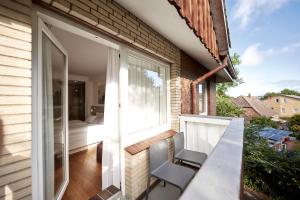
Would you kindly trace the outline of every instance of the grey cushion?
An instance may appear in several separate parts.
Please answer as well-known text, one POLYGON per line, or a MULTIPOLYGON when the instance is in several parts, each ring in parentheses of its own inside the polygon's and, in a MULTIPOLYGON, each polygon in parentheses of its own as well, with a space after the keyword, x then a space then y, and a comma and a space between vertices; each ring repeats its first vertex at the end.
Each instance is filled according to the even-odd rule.
POLYGON ((169 183, 174 185, 178 187, 183 191, 186 187, 195 174, 195 171, 191 169, 181 166, 174 164, 170 162, 165 162, 163 165, 156 169, 157 170, 152 171, 151 175, 156 177, 169 183))
POLYGON ((203 165, 204 162, 207 158, 207 154, 200 152, 193 151, 184 149, 183 150, 176 154, 174 158, 180 160, 190 162, 196 164, 203 165))

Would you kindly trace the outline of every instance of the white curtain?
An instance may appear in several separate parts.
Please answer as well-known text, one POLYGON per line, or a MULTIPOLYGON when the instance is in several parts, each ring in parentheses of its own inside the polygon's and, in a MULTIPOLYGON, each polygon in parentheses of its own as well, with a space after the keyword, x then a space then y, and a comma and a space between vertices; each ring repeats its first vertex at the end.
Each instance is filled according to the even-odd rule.
POLYGON ((120 188, 120 157, 119 153, 120 149, 119 144, 119 132, 118 128, 119 122, 119 89, 118 91, 119 83, 119 51, 111 48, 109 48, 108 53, 107 73, 106 78, 105 101, 104 115, 105 137, 103 144, 102 175, 102 190, 109 186, 113 185, 120 188))
POLYGON ((166 123, 167 107, 166 67, 162 66, 157 63, 150 60, 145 59, 133 56, 129 56, 128 63, 128 95, 129 113, 131 114, 129 118, 129 128, 128 132, 130 133, 145 129, 150 128, 166 123))

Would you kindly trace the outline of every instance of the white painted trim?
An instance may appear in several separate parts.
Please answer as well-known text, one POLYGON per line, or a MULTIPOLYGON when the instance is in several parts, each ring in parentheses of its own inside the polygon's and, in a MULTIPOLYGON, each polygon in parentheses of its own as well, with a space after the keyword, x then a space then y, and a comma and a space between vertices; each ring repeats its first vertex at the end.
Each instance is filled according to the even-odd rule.
MULTIPOLYGON (((32 179, 33 177, 32 186, 32 198, 35 200, 45 199, 44 182, 43 177, 44 173, 43 162, 43 151, 39 150, 43 148, 43 139, 40 134, 37 134, 42 132, 42 125, 39 121, 42 117, 41 113, 42 103, 39 99, 42 93, 42 88, 40 87, 42 82, 42 73, 38 66, 42 64, 40 59, 37 58, 41 57, 42 42, 41 34, 38 35, 39 29, 38 23, 38 19, 42 20, 47 23, 55 26, 62 29, 73 33, 94 41, 106 46, 116 49, 120 48, 121 43, 114 40, 96 31, 92 30, 77 23, 34 4, 32 8, 33 12, 33 40, 32 67, 33 71, 32 76, 33 81, 32 92, 33 105, 37 105, 32 107, 32 121, 33 119, 32 128, 32 179)), ((57 40, 55 38, 55 43, 57 43, 57 46, 62 47, 57 40)), ((48 30, 47 34, 48 36, 53 37, 53 36, 48 30)), ((63 193, 60 194, 59 198, 61 198, 63 193)), ((65 190, 66 186, 62 189, 65 190)), ((67 158, 67 163, 68 161, 68 155, 67 158)), ((66 174, 68 177, 70 175, 66 174)))
MULTIPOLYGON (((166 131, 170 129, 171 127, 171 106, 170 99, 171 101, 170 94, 170 64, 167 63, 153 58, 146 54, 142 53, 130 48, 128 48, 126 52, 126 58, 122 61, 127 64, 123 66, 125 71, 126 69, 126 76, 128 77, 128 57, 129 55, 134 57, 141 58, 144 60, 147 60, 151 62, 157 63, 157 64, 166 68, 167 91, 167 123, 143 130, 140 130, 136 132, 130 132, 129 134, 128 129, 126 125, 126 121, 126 117, 124 117, 125 121, 124 124, 125 123, 123 127, 125 132, 124 135, 126 135, 123 142, 123 146, 126 147, 133 144, 154 136, 158 134, 166 131)), ((123 89, 121 89, 126 91, 126 94, 124 94, 124 98, 126 98, 126 104, 122 102, 122 107, 126 107, 123 109, 127 110, 128 104, 128 79, 122 83, 120 84, 123 85, 123 89), (125 88, 124 86, 126 86, 126 90, 125 88)), ((128 114, 128 110, 124 112, 128 114)), ((130 116, 128 115, 124 114, 126 115, 124 116, 130 116)))
MULTIPOLYGON (((68 135, 68 103, 68 83, 67 85, 68 79, 68 55, 65 49, 46 26, 42 20, 38 16, 38 43, 39 47, 38 66, 39 75, 38 94, 38 101, 40 106, 38 112, 41 117, 42 115, 42 105, 43 99, 42 95, 43 85, 42 75, 43 71, 42 62, 42 34, 45 34, 58 49, 64 54, 65 58, 65 65, 64 69, 65 77, 66 83, 65 81, 64 89, 65 93, 64 94, 64 112, 65 116, 64 118, 65 144, 64 155, 66 159, 65 170, 65 179, 60 191, 59 190, 58 196, 55 196, 55 199, 60 200, 62 197, 66 189, 69 182, 69 150, 68 152, 69 147, 68 142, 69 144, 68 135)), ((44 177, 44 158, 43 160, 44 154, 44 150, 43 143, 44 143, 43 134, 40 134, 41 136, 39 139, 41 142, 38 149, 41 153, 39 159, 39 165, 42 169, 38 171, 40 177, 44 177)), ((43 131, 42 122, 43 117, 37 119, 39 122, 39 127, 40 133, 44 132, 43 131)), ((41 185, 44 191, 45 185, 44 180, 41 185)), ((43 191, 43 195, 46 193, 43 191)))

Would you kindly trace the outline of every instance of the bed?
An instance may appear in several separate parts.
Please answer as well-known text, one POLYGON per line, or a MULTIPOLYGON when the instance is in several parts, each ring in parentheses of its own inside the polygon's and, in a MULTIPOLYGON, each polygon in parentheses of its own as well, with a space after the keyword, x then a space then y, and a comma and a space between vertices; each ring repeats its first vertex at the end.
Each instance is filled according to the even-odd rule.
MULTIPOLYGON (((92 116, 85 121, 77 120, 70 120, 69 123, 69 150, 73 152, 75 152, 78 150, 82 150, 86 148, 90 145, 101 142, 103 140, 104 130, 103 117, 92 116)), ((54 136, 55 154, 62 154, 63 150, 62 143, 63 145, 63 136, 61 130, 61 123, 56 123, 56 127, 54 131, 54 136)))
POLYGON ((91 123, 87 121, 74 120, 70 120, 69 123, 69 150, 77 149, 78 148, 83 147, 102 141, 103 137, 104 128, 104 124, 102 123, 91 123))

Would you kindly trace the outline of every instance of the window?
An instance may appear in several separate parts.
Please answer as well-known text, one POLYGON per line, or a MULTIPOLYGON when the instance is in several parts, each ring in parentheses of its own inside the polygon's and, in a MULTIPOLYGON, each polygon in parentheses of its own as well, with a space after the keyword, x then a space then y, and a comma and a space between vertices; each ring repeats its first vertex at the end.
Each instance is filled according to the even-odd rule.
POLYGON ((284 113, 285 113, 285 108, 281 108, 281 112, 284 113))
POLYGON ((143 56, 136 55, 133 53, 128 56, 128 112, 130 113, 130 117, 129 132, 131 133, 151 128, 168 123, 167 122, 167 79, 169 70, 167 65, 145 57, 143 56))
POLYGON ((299 111, 299 109, 298 108, 294 108, 293 111, 294 113, 298 113, 299 111))
POLYGON ((199 95, 198 93, 199 109, 199 114, 206 112, 206 91, 205 87, 206 89, 206 84, 204 83, 200 84, 198 86, 199 95))
POLYGON ((277 97, 276 102, 279 103, 279 99, 277 97))

